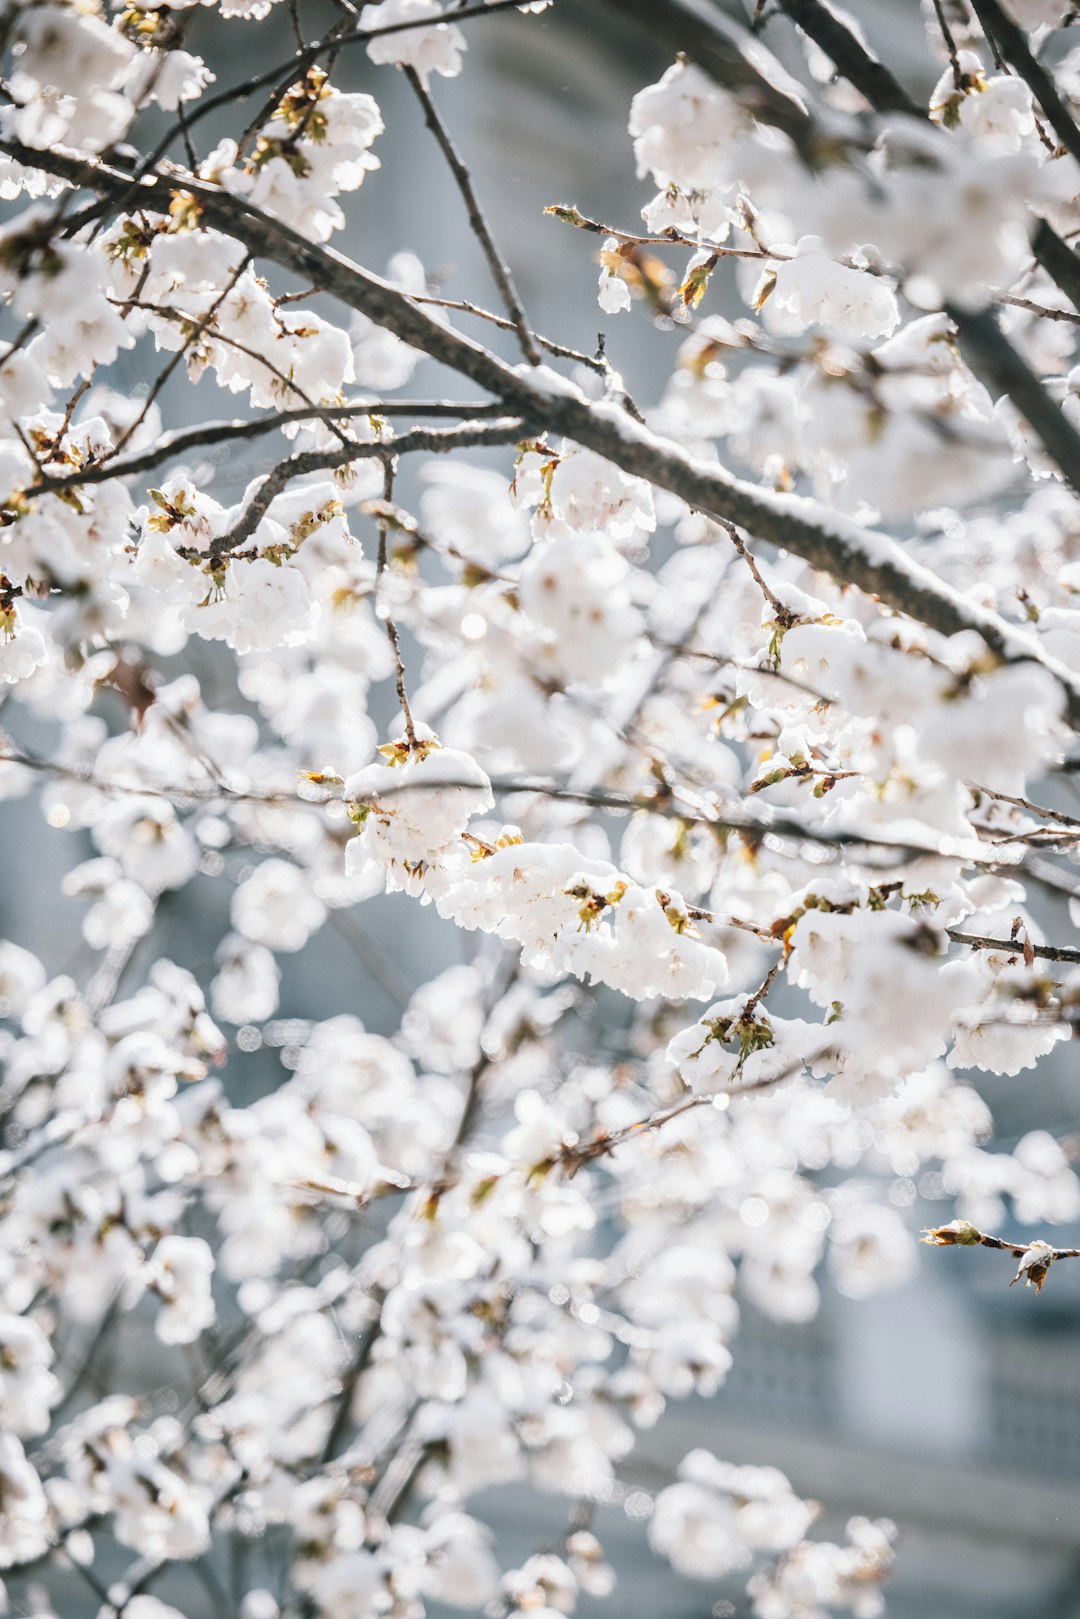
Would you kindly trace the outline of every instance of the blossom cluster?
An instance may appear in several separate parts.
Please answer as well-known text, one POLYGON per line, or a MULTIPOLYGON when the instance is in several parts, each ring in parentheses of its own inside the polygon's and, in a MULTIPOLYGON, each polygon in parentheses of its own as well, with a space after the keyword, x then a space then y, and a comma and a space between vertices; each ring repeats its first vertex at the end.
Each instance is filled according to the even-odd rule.
MULTIPOLYGON (((1080 698, 1078 315, 1058 257, 1080 224, 1080 142, 1060 135, 1080 107, 1080 52, 1059 41, 1056 106, 976 29, 938 40, 926 108, 873 107, 808 37, 800 93, 751 39, 731 80, 689 51, 631 101, 625 151, 651 189, 640 230, 550 209, 600 248, 600 306, 620 338, 649 316, 670 346, 670 373, 641 408, 604 346, 588 355, 534 332, 440 116, 441 80, 458 76, 483 9, 409 0, 354 6, 273 73, 230 89, 246 22, 281 21, 270 0, 127 6, 58 0, 2 10, 0 275, 0 798, 47 822, 68 932, 58 944, 35 912, 0 951, 0 1568, 21 1611, 70 1611, 72 1589, 133 1619, 193 1614, 186 1568, 246 1619, 421 1619, 430 1604, 551 1619, 619 1589, 599 1509, 622 1510, 647 1550, 718 1605, 736 1591, 758 1619, 873 1618, 892 1562, 893 1525, 855 1517, 834 1541, 785 1475, 695 1449, 661 1477, 640 1471, 635 1447, 673 1402, 716 1394, 733 1364, 744 1305, 791 1325, 813 1319, 826 1284, 855 1300, 914 1278, 918 1205, 950 1206, 978 1232, 1080 1219, 1076 1148, 1031 1118, 1006 1152, 980 1088, 987 1074, 1037 1090, 1080 1016, 1080 950, 1058 934, 1080 915, 1079 826, 1064 788, 1080 698), (450 165, 526 360, 513 367, 463 330, 491 313, 402 251, 379 274, 348 259, 386 144, 380 101, 342 71, 360 47, 382 101, 411 88, 450 165), (501 1542, 499 1489, 514 1484, 562 1504, 569 1526, 513 1563, 501 1542), (473 403, 399 395, 431 359, 461 373, 473 403), (384 994, 367 1028, 338 964, 351 947, 384 994), (323 1016, 294 1016, 311 962, 321 976, 323 1016), (202 111, 238 115, 212 146, 202 111)), ((1020 28, 1057 30, 1071 9, 1056 0, 1013 0, 1020 28)), ((1015 1250, 1039 1289, 1060 1252, 1040 1238, 1015 1250)), ((506 29, 557 28, 535 0, 507 8, 506 29)))

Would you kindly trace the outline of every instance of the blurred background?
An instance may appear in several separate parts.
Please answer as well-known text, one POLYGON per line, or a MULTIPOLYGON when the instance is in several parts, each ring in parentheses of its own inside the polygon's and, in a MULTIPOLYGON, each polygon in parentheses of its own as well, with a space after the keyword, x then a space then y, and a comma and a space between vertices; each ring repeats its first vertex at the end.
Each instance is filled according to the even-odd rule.
MULTIPOLYGON (((854 1513, 892 1517, 900 1529, 898 1568, 886 1601, 891 1619, 1080 1619, 1080 1267, 1063 1266, 1044 1296, 1007 1288, 1008 1260, 986 1254, 923 1251, 916 1279, 883 1296, 855 1302, 826 1287, 821 1315, 808 1327, 780 1326, 745 1308, 732 1374, 715 1400, 674 1406, 642 1443, 631 1469, 643 1486, 697 1445, 731 1460, 775 1463, 799 1491, 824 1503, 826 1531, 854 1513)), ((633 230, 651 187, 635 180, 626 123, 631 96, 667 69, 679 41, 665 55, 610 4, 562 0, 542 18, 499 15, 469 23, 466 70, 458 80, 434 80, 433 95, 467 161, 536 329, 591 353, 606 325, 609 356, 642 406, 655 399, 670 369, 681 333, 643 310, 609 319, 596 306, 596 239, 543 216, 547 203, 575 204, 587 215, 633 230)), ((243 1031, 224 1078, 231 1099, 243 1104, 281 1081, 302 1023, 350 1010, 378 1033, 393 1034, 407 993, 445 966, 468 957, 475 941, 397 894, 332 919, 300 955, 284 957, 281 1016, 264 1031, 243 1031)), ((376 147, 382 166, 348 202, 350 225, 335 245, 381 274, 394 252, 414 251, 444 295, 496 307, 494 290, 416 100, 395 70, 375 67, 355 48, 341 56, 334 83, 376 95, 388 128, 376 147)), ((92 853, 84 834, 50 830, 32 798, 3 806, 3 847, 18 850, 0 897, 5 932, 43 957, 52 972, 86 970, 89 956, 77 942, 81 906, 58 895, 61 874, 92 853)), ((648 1553, 630 1485, 624 1504, 600 1509, 594 1525, 621 1577, 611 1612, 632 1608, 634 1619, 705 1619, 733 1612, 716 1588, 682 1581, 648 1553)), ((1080 1129, 1074 1052, 1064 1048, 1019 1079, 978 1079, 1006 1147, 1031 1128, 1080 1129)), ((128 982, 161 953, 209 980, 213 950, 227 928, 232 883, 203 877, 164 903, 161 925, 133 962, 128 982)), ((293 46, 286 6, 276 6, 264 22, 226 25, 199 11, 187 39, 227 85, 286 57, 293 46), (243 47, 226 57, 221 38, 243 47)), ((851 4, 872 42, 917 95, 936 79, 918 0, 851 4)), ((503 1566, 555 1539, 565 1524, 566 1502, 501 1490, 497 1505, 477 1504, 500 1528, 503 1566)), ((170 426, 232 414, 236 404, 207 378, 196 390, 183 382, 161 401, 170 426)), ((231 502, 263 464, 245 448, 212 457, 216 498, 231 502)), ((144 344, 115 367, 113 386, 145 394, 152 355, 144 344)), ((923 1205, 899 1178, 895 1199, 914 1227, 948 1218, 944 1204, 923 1205)), ((448 390, 446 375, 423 363, 406 391, 415 398, 448 390)), ((193 641, 190 653, 210 703, 215 702, 212 649, 193 641)), ((794 67, 789 24, 773 21, 766 42, 794 67)), ((206 1592, 160 1591, 201 1619, 206 1592)), ((710 294, 714 310, 742 312, 718 274, 710 294)), ((228 118, 202 127, 200 152, 231 130, 228 118)), ((94 1612, 83 1587, 71 1587, 70 1619, 94 1612)), ((305 7, 313 31, 337 14, 305 7)), ((6 704, 1 723, 28 735, 6 704)), ((1051 938, 1066 939, 1067 920, 1053 918, 1051 938)), ((399 493, 405 506, 413 496, 405 475, 399 493)), ((460 316, 461 329, 492 337, 460 316)), ((516 358, 498 333, 494 345, 516 358)))

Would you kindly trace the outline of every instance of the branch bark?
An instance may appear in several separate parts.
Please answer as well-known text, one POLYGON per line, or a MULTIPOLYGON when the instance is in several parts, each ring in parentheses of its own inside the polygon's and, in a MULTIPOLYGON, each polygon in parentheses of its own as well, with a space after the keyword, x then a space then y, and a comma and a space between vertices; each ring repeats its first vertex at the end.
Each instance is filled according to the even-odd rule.
MULTIPOLYGON (((927 110, 912 99, 884 65, 875 58, 837 14, 819 0, 777 0, 782 9, 830 58, 839 71, 864 97, 877 114, 897 112, 925 120, 927 110)), ((1080 311, 1080 259, 1045 220, 1040 220, 1032 237, 1033 256, 1063 293, 1080 311)), ((1057 100, 1052 81, 1032 56, 1021 33, 1023 52, 1012 62, 1049 113, 1038 86, 1057 100), (1020 63, 1031 63, 1035 70, 1034 80, 1020 63)), ((995 0, 980 0, 990 20, 991 8, 999 16, 1002 10, 995 0)), ((1080 138, 1066 108, 1058 101, 1060 112, 1076 138, 1080 138)), ((951 58, 956 51, 946 25, 945 35, 951 58)), ((1071 152, 1074 147, 1063 140, 1071 152)))
MULTIPOLYGON (((955 943, 969 946, 975 949, 989 950, 1022 958, 1025 953, 1025 941, 1002 939, 965 933, 957 929, 950 928, 945 930, 949 938, 955 943)), ((1080 963, 1080 948, 1061 946, 1039 945, 1028 942, 1027 948, 1035 958, 1060 963, 1080 963)))
POLYGON ((860 92, 873 110, 880 113, 899 112, 915 117, 925 117, 925 109, 917 104, 885 65, 867 49, 842 18, 819 0, 778 0, 780 7, 831 60, 839 73, 860 92))
POLYGON ((650 36, 669 58, 683 52, 720 86, 738 93, 741 102, 754 116, 786 133, 811 166, 823 143, 836 139, 813 118, 805 105, 800 86, 747 30, 741 27, 706 0, 600 0, 606 6, 650 36))
POLYGON ((1034 56, 1029 46, 1026 33, 1007 13, 998 0, 970 0, 971 6, 988 41, 996 43, 1003 57, 1028 85, 1063 147, 1075 158, 1080 160, 1080 130, 1060 95, 1050 74, 1034 56))
POLYGON ((1080 435, 1055 401, 1050 397, 1028 365, 1002 332, 991 310, 970 311, 951 305, 947 309, 975 371, 1008 397, 1029 424, 1074 491, 1080 493, 1080 435))
MULTIPOLYGON (((1080 437, 987 312, 976 314, 953 308, 949 310, 966 350, 973 355, 976 367, 1010 397, 1029 423, 1074 489, 1080 487, 1080 437)), ((821 0, 778 0, 782 8, 825 53, 878 113, 900 112, 925 119, 925 109, 917 105, 839 17, 821 0)), ((1069 150, 1080 156, 1080 134, 1046 73, 1030 54, 1023 32, 1003 14, 996 0, 972 0, 984 28, 1002 26, 1011 44, 1014 65, 1039 99, 1056 130, 1072 132, 1069 150)), ((1039 222, 1031 239, 1034 256, 1069 299, 1080 309, 1080 260, 1045 220, 1039 222)))
POLYGON ((480 245, 518 338, 525 359, 534 366, 540 363, 539 351, 525 314, 510 267, 498 246, 478 199, 469 169, 457 149, 429 91, 414 67, 406 66, 405 75, 422 107, 426 123, 443 153, 465 205, 470 225, 480 245))
MULTIPOLYGON (((1035 662, 1049 671, 1061 687, 1070 721, 1080 725, 1080 676, 1046 652, 1032 634, 971 601, 908 555, 899 543, 805 497, 772 492, 735 477, 720 465, 691 456, 679 445, 652 432, 616 404, 589 401, 572 383, 542 368, 512 367, 477 343, 437 323, 402 292, 329 247, 320 246, 240 198, 179 171, 145 177, 139 188, 145 206, 165 211, 173 192, 186 191, 198 201, 205 223, 237 237, 253 254, 276 262, 500 398, 508 410, 521 417, 523 430, 545 428, 565 435, 630 473, 665 489, 704 514, 733 522, 766 542, 790 550, 842 584, 850 584, 939 633, 950 635, 973 629, 1003 662, 1035 662)), ((108 166, 3 139, 0 152, 103 196, 126 197, 132 178, 108 166)))
POLYGON ((364 416, 388 417, 401 416, 452 417, 472 420, 499 416, 502 410, 501 403, 454 401, 393 400, 369 402, 353 402, 343 405, 301 407, 243 421, 215 422, 169 435, 147 450, 123 460, 85 467, 74 473, 42 478, 27 492, 33 495, 61 492, 147 472, 194 449, 234 441, 248 441, 287 425, 326 421, 338 422, 364 416))
POLYGON ((466 422, 452 428, 415 428, 395 439, 354 442, 330 450, 303 452, 280 463, 266 476, 232 529, 212 542, 207 553, 214 562, 238 549, 253 533, 273 502, 294 479, 319 471, 337 469, 362 459, 380 459, 387 461, 403 453, 418 451, 445 453, 457 448, 498 446, 515 443, 524 431, 523 422, 515 417, 489 422, 466 422))

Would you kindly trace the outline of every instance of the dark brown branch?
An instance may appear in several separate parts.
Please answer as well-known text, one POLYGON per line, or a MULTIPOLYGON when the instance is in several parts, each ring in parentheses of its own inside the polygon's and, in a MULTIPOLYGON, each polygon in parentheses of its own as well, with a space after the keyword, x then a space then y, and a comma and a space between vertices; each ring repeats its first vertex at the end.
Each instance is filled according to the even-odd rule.
POLYGON ((996 43, 1004 58, 1028 85, 1063 147, 1076 159, 1080 161, 1080 131, 1057 89, 1051 76, 1030 50, 1026 33, 1005 10, 998 0, 968 0, 989 43, 996 43))
POLYGON ((956 326, 962 345, 976 373, 1010 398, 1020 415, 1027 421, 1074 491, 1080 493, 1080 434, 1043 387, 1024 359, 1003 334, 993 313, 988 310, 973 312, 950 304, 947 312, 956 326))
POLYGON ((958 49, 941 0, 933 0, 934 9, 938 25, 949 60, 955 89, 959 92, 963 87, 963 73, 960 65, 958 49))
POLYGON ((1037 261, 1076 308, 1080 310, 1080 258, 1045 220, 1039 220, 1032 238, 1032 250, 1037 261))
POLYGON ((762 43, 707 0, 601 0, 605 5, 652 37, 669 61, 676 53, 684 53, 721 87, 738 94, 741 103, 756 117, 786 133, 804 157, 811 161, 825 136, 804 105, 797 85, 774 60, 769 79, 758 65, 763 55, 762 43))
MULTIPOLYGON (((402 711, 409 747, 414 751, 417 747, 417 737, 407 693, 403 658, 396 623, 389 605, 380 597, 387 566, 387 537, 389 526, 386 514, 377 516, 378 546, 375 585, 375 615, 383 622, 393 655, 397 696, 402 711)), ((382 500, 383 507, 392 504, 396 463, 391 453, 384 456, 382 500)))
MULTIPOLYGON (((1030 50, 1025 33, 996 0, 972 0, 973 9, 992 48, 996 44, 1004 57, 1029 87, 1063 146, 1075 158, 1080 159, 1080 132, 1067 105, 1060 96, 1051 76, 1030 50)), ((1080 259, 1044 219, 1035 228, 1032 244, 1036 259, 1076 307, 1080 310, 1080 259)))
MULTIPOLYGON (((262 106, 250 117, 238 140, 238 154, 244 154, 256 134, 271 120, 292 87, 298 80, 296 61, 306 56, 309 43, 300 41, 294 61, 286 66, 262 106)), ((318 48, 318 54, 326 57, 326 74, 332 73, 340 53, 342 36, 349 32, 349 18, 346 14, 317 40, 310 43, 310 48, 318 48)), ((312 112, 317 102, 312 98, 299 121, 288 137, 288 145, 293 151, 309 126, 312 112)))
POLYGON ((414 68, 408 65, 403 71, 423 109, 426 122, 444 155, 466 207, 469 224, 480 245, 517 335, 524 356, 530 364, 539 365, 540 356, 535 339, 526 318, 510 267, 499 249, 478 199, 468 167, 456 147, 429 91, 414 68))
POLYGON ((399 416, 454 417, 472 420, 497 416, 504 411, 500 403, 397 400, 347 403, 342 405, 300 407, 245 421, 207 423, 199 428, 178 432, 159 441, 151 449, 122 461, 87 467, 79 472, 41 479, 26 492, 31 495, 56 493, 152 471, 164 463, 197 448, 232 441, 250 440, 288 424, 318 421, 341 421, 363 416, 392 417, 399 416))
MULTIPOLYGON (((721 466, 694 458, 679 446, 648 431, 614 404, 590 402, 560 378, 557 386, 506 365, 480 345, 434 321, 401 291, 327 247, 321 247, 239 198, 178 171, 174 180, 161 175, 140 188, 144 196, 157 190, 162 209, 173 190, 186 190, 198 200, 205 222, 241 238, 252 251, 301 276, 497 396, 526 422, 565 434, 631 474, 647 480, 707 514, 724 517, 765 541, 789 550, 842 583, 851 584, 944 635, 974 629, 1003 662, 1036 661, 1051 672, 1065 694, 1070 718, 1080 722, 1080 682, 1074 672, 1045 652, 1035 637, 969 600, 908 556, 900 545, 806 499, 772 492, 734 477, 721 466)), ((40 151, 4 138, 0 150, 18 161, 104 194, 125 195, 131 179, 102 163, 84 161, 55 150, 40 151)))
POLYGON ((1037 958, 1054 962, 1080 963, 1080 948, 1036 944, 1030 941, 1011 939, 1004 939, 968 934, 954 928, 944 930, 953 942, 974 948, 1004 953, 1019 957, 1029 954, 1037 958))
POLYGON ((841 76, 854 86, 874 110, 881 113, 900 112, 915 117, 925 117, 925 110, 916 103, 884 64, 870 52, 840 17, 820 0, 777 0, 780 7, 829 58, 841 76))
MULTIPOLYGON (((880 115, 898 111, 924 119, 927 114, 835 14, 818 0, 777 0, 784 10, 827 54, 839 70, 880 115)), ((1038 221, 1031 243, 1036 260, 1076 307, 1080 310, 1080 261, 1046 221, 1038 221)), ((958 90, 962 81, 956 47, 939 0, 935 0, 935 7, 958 90)), ((711 72, 703 52, 698 53, 696 33, 682 48, 704 71, 711 72)), ((771 122, 768 106, 755 109, 762 121, 771 122)), ((726 80, 719 71, 711 73, 720 83, 730 87, 736 81, 726 80)), ((1035 84, 1027 79, 1037 95, 1035 84)))
MULTIPOLYGON (((820 0, 778 0, 782 8, 824 52, 878 113, 900 112, 923 119, 926 110, 915 103, 880 62, 870 54, 844 22, 820 0)), ((1038 222, 1031 244, 1035 257, 1067 297, 1080 309, 1080 260, 1045 221, 1038 222)), ((1013 62, 1051 116, 1043 92, 1057 99, 1049 77, 1028 51, 1023 32, 1006 17, 1006 25, 1017 36, 1023 56, 1034 71, 1034 79, 1018 57, 1013 62)), ((1026 387, 1029 408, 1023 411, 1045 444, 1046 440, 1028 411, 1037 409, 1049 434, 1056 434, 1061 413, 1032 376, 1031 381, 1043 397, 1036 406, 1029 383, 1026 387)), ((939 18, 955 77, 959 70, 952 37, 939 6, 939 18)), ((975 11, 981 6, 1004 16, 996 0, 977 0, 975 11)), ((1080 145, 1080 136, 1066 109, 1058 102, 1062 116, 1080 145)), ((979 349, 977 334, 968 337, 974 352, 979 349)), ((1054 311, 1052 318, 1071 318, 1054 311)))
POLYGON ((721 519, 720 524, 728 534, 736 550, 747 566, 754 580, 769 606, 773 609, 777 623, 785 627, 790 626, 795 620, 796 616, 783 605, 762 574, 756 560, 733 524, 721 519))
POLYGON ((515 418, 502 418, 488 424, 467 422, 453 428, 416 428, 396 439, 349 443, 333 450, 303 452, 279 464, 265 478, 233 529, 212 542, 207 556, 214 562, 236 550, 253 534, 275 498, 295 479, 317 471, 337 469, 360 459, 385 458, 415 451, 442 453, 462 447, 502 445, 516 442, 524 430, 522 420, 515 418))

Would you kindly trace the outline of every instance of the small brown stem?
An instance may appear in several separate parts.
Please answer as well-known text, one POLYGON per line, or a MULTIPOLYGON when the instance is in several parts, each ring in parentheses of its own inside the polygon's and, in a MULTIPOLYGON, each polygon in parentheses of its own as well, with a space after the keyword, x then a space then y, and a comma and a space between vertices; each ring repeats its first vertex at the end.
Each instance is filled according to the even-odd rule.
POLYGON ((528 324, 510 268, 495 241, 474 189, 469 169, 456 148, 427 88, 414 68, 406 65, 404 72, 424 111, 426 122, 443 152, 466 206, 470 225, 481 246, 514 328, 526 360, 534 366, 541 363, 536 341, 528 324))
POLYGON ((756 561, 734 524, 723 518, 714 519, 728 534, 736 550, 745 563, 767 602, 774 612, 778 624, 785 628, 790 626, 795 620, 796 615, 781 602, 764 578, 756 561))
MULTIPOLYGON (((411 751, 417 749, 417 738, 406 689, 404 666, 397 627, 390 608, 379 596, 387 564, 387 536, 389 528, 388 517, 384 514, 376 518, 379 538, 376 574, 376 615, 383 621, 394 657, 396 690, 404 718, 406 734, 411 751)), ((383 462, 383 502, 392 503, 396 465, 396 459, 388 453, 383 462)))
MULTIPOLYGON (((411 301, 417 305, 437 307, 468 314, 506 330, 515 330, 514 322, 470 301, 444 298, 430 294, 410 294, 411 301)), ((571 360, 590 368, 601 374, 607 374, 608 362, 554 341, 534 332, 536 342, 554 356, 571 360)))
POLYGON ((949 57, 955 89, 960 92, 963 88, 964 77, 960 64, 957 46, 945 13, 942 0, 933 0, 934 8, 942 38, 949 57))
POLYGON ((972 948, 994 951, 1020 957, 1025 956, 1025 950, 1039 959, 1064 963, 1080 963, 1080 948, 1062 946, 1040 945, 1015 939, 1003 939, 965 933, 953 928, 945 929, 949 938, 955 943, 967 945, 972 948))
POLYGON ((146 419, 157 397, 179 365, 187 356, 206 330, 212 325, 218 311, 222 306, 251 262, 250 255, 246 254, 231 273, 221 291, 200 320, 182 347, 175 352, 156 379, 149 391, 139 413, 121 435, 113 448, 112 455, 118 455, 146 419))

